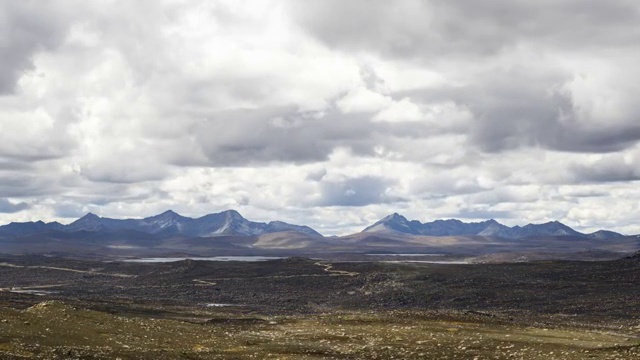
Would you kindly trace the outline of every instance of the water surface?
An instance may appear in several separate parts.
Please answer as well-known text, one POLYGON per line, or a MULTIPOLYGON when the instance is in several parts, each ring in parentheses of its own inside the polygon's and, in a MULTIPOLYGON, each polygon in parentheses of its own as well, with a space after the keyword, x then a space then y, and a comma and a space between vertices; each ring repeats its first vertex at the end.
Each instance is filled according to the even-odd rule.
POLYGON ((408 257, 414 257, 433 256, 443 256, 446 254, 430 253, 408 253, 404 254, 392 253, 371 253, 365 255, 370 256, 387 256, 408 257))
POLYGON ((128 259, 123 261, 128 262, 153 263, 175 262, 186 260, 213 261, 230 261, 253 262, 264 261, 282 259, 283 257, 255 256, 216 256, 212 257, 157 257, 134 259, 128 259))

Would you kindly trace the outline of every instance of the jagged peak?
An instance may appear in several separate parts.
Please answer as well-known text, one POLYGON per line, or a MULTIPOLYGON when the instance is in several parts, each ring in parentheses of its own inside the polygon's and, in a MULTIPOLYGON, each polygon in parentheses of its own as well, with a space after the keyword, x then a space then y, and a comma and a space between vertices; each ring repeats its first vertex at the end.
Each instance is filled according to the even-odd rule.
POLYGON ((96 220, 101 218, 97 215, 91 212, 89 212, 77 220, 75 221, 86 220, 96 220))
POLYGON ((381 218, 380 222, 392 221, 407 221, 407 219, 403 216, 396 212, 392 213, 393 214, 388 215, 382 219, 381 218))
POLYGON ((549 224, 559 226, 567 227, 567 225, 566 225, 561 222, 557 220, 553 220, 555 221, 551 221, 546 224, 549 224))
POLYGON ((229 209, 220 213, 220 214, 224 214, 227 218, 235 220, 244 220, 244 217, 237 211, 233 209, 229 209))
POLYGON ((168 210, 151 218, 174 219, 175 219, 186 218, 172 210, 168 210))

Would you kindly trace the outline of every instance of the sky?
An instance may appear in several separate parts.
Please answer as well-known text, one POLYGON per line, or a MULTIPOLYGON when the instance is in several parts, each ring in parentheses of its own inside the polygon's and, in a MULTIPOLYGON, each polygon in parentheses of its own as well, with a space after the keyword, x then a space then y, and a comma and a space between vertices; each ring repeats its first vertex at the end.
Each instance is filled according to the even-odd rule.
POLYGON ((233 208, 254 221, 278 220, 308 225, 326 235, 353 233, 394 212, 422 221, 447 218, 475 221, 493 218, 510 226, 558 220, 583 232, 605 228, 628 234, 640 234, 640 100, 640 5, 637 1, 521 0, 253 0, 100 0, 0 1, 0 223, 37 220, 70 222, 88 212, 115 218, 151 216, 169 209, 194 217, 233 208))

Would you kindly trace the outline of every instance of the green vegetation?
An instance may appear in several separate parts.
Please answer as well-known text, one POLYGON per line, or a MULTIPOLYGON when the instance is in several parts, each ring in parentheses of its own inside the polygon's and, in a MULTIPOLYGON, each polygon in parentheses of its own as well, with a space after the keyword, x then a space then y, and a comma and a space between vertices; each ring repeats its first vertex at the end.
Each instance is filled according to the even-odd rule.
POLYGON ((489 358, 502 359, 600 359, 631 358, 640 356, 639 340, 629 335, 576 329, 529 327, 502 323, 491 320, 475 320, 470 317, 409 311, 367 312, 348 311, 331 314, 266 316, 237 315, 232 312, 199 310, 198 314, 183 313, 185 320, 149 317, 145 315, 122 316, 77 308, 61 302, 44 302, 23 310, 0 308, 0 359, 38 358, 43 359, 315 359, 485 359, 489 358))

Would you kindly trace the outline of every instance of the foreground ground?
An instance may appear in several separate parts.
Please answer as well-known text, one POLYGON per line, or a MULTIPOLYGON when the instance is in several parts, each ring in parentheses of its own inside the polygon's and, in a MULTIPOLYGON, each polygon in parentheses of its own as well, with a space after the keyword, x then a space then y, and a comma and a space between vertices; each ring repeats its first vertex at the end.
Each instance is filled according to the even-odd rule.
POLYGON ((0 359, 40 358, 45 359, 262 359, 450 359, 625 359, 640 358, 640 261, 633 259, 604 262, 549 262, 524 264, 454 265, 363 263, 333 263, 303 259, 290 259, 256 263, 230 263, 187 261, 161 264, 143 264, 71 260, 37 257, 7 257, 0 262, 0 359))

